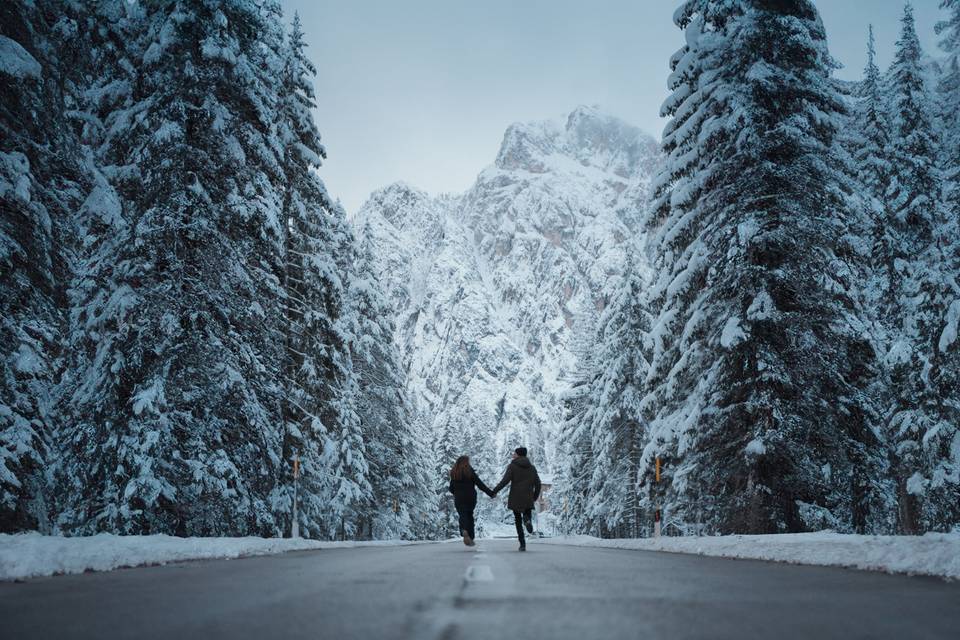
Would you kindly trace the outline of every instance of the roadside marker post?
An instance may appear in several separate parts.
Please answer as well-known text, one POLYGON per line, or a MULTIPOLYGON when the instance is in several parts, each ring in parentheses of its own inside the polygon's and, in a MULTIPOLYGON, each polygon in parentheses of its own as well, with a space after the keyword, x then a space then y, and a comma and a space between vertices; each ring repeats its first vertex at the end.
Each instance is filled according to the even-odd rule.
POLYGON ((293 492, 293 508, 292 519, 291 538, 300 538, 299 530, 298 513, 298 484, 300 465, 298 455, 294 457, 293 464, 293 477, 294 481, 293 492))

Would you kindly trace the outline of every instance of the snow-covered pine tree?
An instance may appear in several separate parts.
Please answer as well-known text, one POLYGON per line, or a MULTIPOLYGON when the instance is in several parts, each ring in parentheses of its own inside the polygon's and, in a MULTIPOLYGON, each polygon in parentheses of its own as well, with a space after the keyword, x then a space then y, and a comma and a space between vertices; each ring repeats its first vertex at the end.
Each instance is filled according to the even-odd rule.
POLYGON ((60 522, 69 532, 92 532, 273 535, 280 531, 269 499, 282 465, 279 400, 282 338, 279 332, 281 277, 280 161, 271 135, 277 72, 264 57, 261 34, 269 32, 269 16, 253 1, 196 3, 168 0, 142 4, 142 40, 130 45, 139 74, 127 106, 111 114, 104 154, 123 212, 125 236, 90 248, 84 286, 72 312, 73 351, 68 382, 66 448, 59 479, 68 504, 60 522))
POLYGON ((563 393, 563 420, 558 437, 559 471, 556 477, 553 500, 560 508, 560 525, 562 530, 569 533, 590 533, 594 531, 587 514, 593 470, 596 465, 591 436, 592 410, 590 391, 594 380, 597 376, 597 327, 599 320, 594 310, 589 308, 576 318, 569 348, 576 359, 577 367, 569 374, 567 390, 563 393))
POLYGON ((684 2, 674 14, 674 23, 685 32, 685 44, 671 57, 668 87, 672 92, 661 108, 661 117, 669 117, 661 140, 666 159, 652 186, 654 195, 646 218, 654 278, 645 292, 645 304, 654 314, 650 335, 650 355, 643 402, 649 436, 642 456, 646 463, 660 455, 667 463, 671 478, 653 488, 651 498, 671 512, 687 513, 688 492, 681 473, 673 480, 693 437, 702 407, 703 390, 709 381, 693 373, 709 368, 699 335, 692 335, 682 343, 677 339, 689 317, 699 317, 695 309, 701 304, 707 269, 703 244, 699 241, 709 220, 696 206, 715 169, 711 166, 710 157, 717 144, 716 128, 701 138, 701 131, 719 120, 723 109, 711 96, 709 77, 704 78, 704 68, 713 52, 726 44, 726 23, 734 14, 733 9, 713 2, 684 2))
POLYGON ((44 1, 4 3, 0 10, 0 165, 0 375, 0 533, 37 529, 49 533, 52 495, 48 490, 48 465, 56 454, 55 431, 58 422, 54 402, 67 302, 62 290, 69 273, 73 237, 72 214, 81 204, 88 180, 76 139, 66 118, 70 67, 61 65, 59 28, 69 26, 58 3, 44 1))
POLYGON ((940 8, 948 12, 948 18, 938 21, 934 28, 937 35, 941 36, 940 45, 943 49, 951 58, 960 55, 960 0, 940 0, 940 8))
POLYGON ((373 508, 370 515, 372 538, 412 538, 416 536, 416 521, 422 513, 433 513, 435 499, 428 474, 430 467, 424 446, 416 431, 414 411, 406 391, 399 350, 394 340, 395 333, 393 311, 379 285, 375 263, 376 249, 373 235, 368 223, 359 231, 350 289, 351 307, 357 322, 353 347, 353 360, 359 383, 358 407, 368 460, 370 482, 373 492, 373 508))
POLYGON ((857 443, 849 452, 851 467, 850 503, 853 529, 861 533, 885 533, 895 528, 895 491, 890 479, 888 456, 883 454, 888 445, 883 436, 884 409, 889 403, 889 384, 879 356, 886 352, 887 337, 880 311, 884 304, 888 268, 883 231, 889 213, 885 199, 891 168, 889 158, 889 128, 884 81, 875 60, 875 40, 871 24, 867 44, 867 61, 862 82, 854 84, 836 81, 837 89, 852 107, 841 118, 833 146, 839 178, 847 177, 847 184, 839 191, 846 200, 844 250, 835 253, 829 270, 833 284, 845 299, 841 312, 844 321, 837 328, 851 343, 861 345, 851 389, 856 399, 852 409, 858 416, 855 422, 860 428, 854 437, 857 443))
POLYGON ((960 0, 941 0, 939 7, 947 12, 947 17, 937 22, 935 26, 935 32, 941 38, 939 42, 940 47, 946 52, 948 61, 956 59, 960 54, 960 0))
POLYGON ((936 32, 941 36, 940 45, 948 55, 938 86, 941 153, 940 160, 943 183, 943 201, 938 222, 937 243, 941 248, 940 279, 938 287, 942 293, 941 317, 933 336, 930 382, 936 403, 937 425, 924 436, 923 443, 928 450, 932 462, 927 473, 930 482, 926 488, 924 516, 929 529, 948 530, 960 523, 960 502, 956 499, 960 490, 960 400, 956 391, 960 386, 960 344, 957 340, 960 317, 960 0, 942 0, 940 7, 948 11, 948 18, 936 24, 936 32))
MULTIPOLYGON (((413 478, 411 482, 421 482, 425 488, 424 492, 427 496, 427 500, 423 505, 421 511, 410 511, 412 530, 416 539, 435 539, 441 537, 445 532, 437 510, 438 494, 432 489, 434 485, 433 470, 433 461, 429 457, 433 450, 433 435, 429 428, 429 424, 422 411, 414 404, 411 408, 413 412, 411 422, 411 431, 414 442, 411 449, 423 452, 423 465, 418 475, 413 478)), ((414 503, 410 501, 410 508, 414 509, 414 503)))
MULTIPOLYGON (((284 405, 284 460, 289 461, 298 456, 302 464, 300 522, 306 535, 326 537, 353 537, 358 531, 371 499, 366 458, 355 404, 357 388, 349 351, 354 328, 348 311, 347 286, 342 276, 346 273, 352 240, 346 228, 342 209, 332 202, 323 184, 314 171, 326 156, 311 111, 317 102, 310 77, 317 73, 304 52, 306 46, 299 17, 295 16, 283 59, 280 130, 284 153, 284 174, 286 178, 283 206, 285 228, 284 267, 285 312, 284 405)), ((284 474, 285 488, 292 482, 289 463, 284 474)), ((288 504, 289 498, 280 497, 277 504, 288 504)))
POLYGON ((666 517, 689 522, 702 504, 708 531, 773 532, 851 526, 851 452, 862 445, 876 455, 857 405, 856 378, 870 356, 869 345, 844 328, 845 289, 828 275, 839 254, 848 254, 846 199, 834 139, 843 105, 830 76, 833 63, 827 51, 822 23, 811 1, 752 0, 716 2, 690 0, 677 11, 676 22, 687 34, 687 46, 672 59, 671 95, 663 109, 673 119, 663 135, 668 164, 659 183, 650 222, 660 276, 650 291, 659 315, 653 324, 650 387, 644 405, 654 407, 648 456, 660 449, 675 457, 666 517))
POLYGON ((344 496, 332 503, 339 516, 339 536, 343 538, 369 535, 363 528, 373 508, 373 495, 369 480, 368 456, 366 452, 359 412, 360 389, 358 372, 354 368, 350 347, 358 336, 358 319, 349 299, 349 280, 355 255, 356 239, 343 208, 339 201, 331 207, 330 230, 331 246, 342 281, 341 313, 334 326, 335 331, 343 338, 343 348, 332 353, 332 368, 344 371, 344 377, 338 389, 337 401, 334 405, 337 409, 337 448, 339 452, 334 458, 333 475, 334 496, 344 496))
MULTIPOLYGON (((941 37, 940 45, 947 55, 938 84, 940 125, 942 129, 940 158, 944 182, 944 196, 948 227, 947 237, 953 238, 956 245, 959 229, 957 225, 960 220, 960 0, 942 0, 940 7, 948 11, 947 19, 937 22, 936 31, 941 37)), ((953 272, 956 273, 957 262, 953 262, 953 272)), ((955 247, 954 257, 959 249, 955 247)))
POLYGON ((925 88, 920 45, 916 32, 912 6, 907 4, 904 9, 901 34, 898 40, 894 61, 888 73, 890 94, 889 119, 891 126, 892 173, 887 193, 893 217, 889 224, 897 231, 910 230, 905 240, 913 240, 905 250, 917 249, 916 241, 931 240, 935 223, 935 210, 940 192, 935 165, 937 142, 931 118, 932 99, 925 88))
POLYGON ((936 166, 938 144, 930 111, 933 103, 925 88, 920 48, 911 5, 906 5, 894 61, 889 71, 892 168, 888 197, 891 213, 885 227, 889 279, 888 306, 883 313, 893 321, 889 327, 890 342, 885 360, 890 376, 891 404, 886 411, 888 437, 892 444, 899 510, 898 527, 904 534, 945 527, 955 508, 955 498, 958 470, 950 461, 957 431, 956 411, 950 390, 939 386, 953 376, 941 364, 942 356, 956 358, 956 351, 941 341, 945 315, 956 295, 951 286, 957 276, 944 272, 942 226, 944 222, 939 173, 936 166))
POLYGON ((336 432, 330 440, 324 454, 325 465, 329 469, 328 488, 325 496, 327 500, 327 536, 343 540, 365 535, 364 524, 368 522, 373 505, 373 493, 369 481, 369 470, 366 450, 357 407, 359 396, 358 380, 349 360, 349 353, 345 353, 342 363, 337 361, 342 357, 339 353, 334 356, 334 364, 344 368, 348 374, 340 388, 341 393, 330 402, 331 416, 336 418, 336 432))
MULTIPOLYGON (((334 320, 324 314, 323 286, 336 282, 335 295, 342 293, 329 249, 323 245, 323 216, 328 215, 329 201, 326 191, 312 171, 326 154, 310 112, 315 105, 314 89, 308 77, 316 72, 304 53, 305 44, 299 18, 295 15, 289 39, 283 41, 280 134, 284 147, 284 172, 286 179, 283 207, 284 232, 284 318, 283 409, 284 429, 282 486, 278 487, 274 502, 279 511, 289 513, 292 508, 293 460, 298 460, 302 471, 299 487, 299 520, 304 534, 310 537, 325 535, 326 484, 330 473, 323 459, 324 449, 331 446, 329 426, 323 420, 324 404, 334 396, 329 389, 322 389, 326 382, 323 372, 328 355, 322 345, 318 352, 315 341, 331 331, 334 320)), ((338 314, 341 298, 335 297, 331 302, 338 314)))
POLYGON ((593 528, 588 521, 587 508, 594 458, 591 447, 590 424, 588 417, 589 379, 574 379, 562 397, 564 411, 557 445, 560 463, 555 485, 554 498, 560 507, 559 523, 562 531, 569 533, 593 533, 593 528))
POLYGON ((437 434, 433 442, 432 452, 433 460, 431 479, 431 485, 436 496, 435 510, 438 515, 439 522, 438 527, 441 537, 446 537, 457 532, 457 517, 452 498, 448 491, 449 479, 449 472, 457 458, 465 452, 461 429, 448 419, 437 425, 433 425, 433 430, 437 434))
MULTIPOLYGON (((83 484, 77 477, 77 451, 71 447, 73 403, 79 399, 76 394, 95 393, 97 380, 90 379, 91 387, 85 387, 76 367, 78 362, 91 363, 89 349, 92 341, 98 342, 99 357, 111 353, 113 336, 106 337, 97 331, 96 323, 118 313, 133 298, 131 289, 122 282, 122 274, 129 264, 115 262, 124 245, 132 241, 132 230, 120 197, 112 184, 127 167, 120 166, 113 144, 125 133, 131 117, 135 116, 133 90, 138 78, 138 71, 131 62, 143 54, 140 30, 145 26, 140 6, 117 1, 73 4, 59 23, 65 62, 76 70, 71 83, 71 117, 81 141, 92 183, 83 203, 76 213, 77 236, 83 240, 76 248, 72 272, 66 284, 69 301, 69 321, 65 344, 66 369, 60 386, 58 412, 67 418, 59 435, 61 454, 53 468, 56 489, 58 518, 88 496, 73 496, 74 488, 83 484), (101 315, 96 321, 83 315, 93 309, 101 315)), ((102 375, 120 359, 109 362, 102 361, 97 368, 102 375)), ((100 502, 108 499, 94 494, 93 500, 100 502)), ((122 324, 113 328, 123 330, 122 324)))
MULTIPOLYGON (((853 159, 856 184, 853 189, 860 201, 856 206, 862 213, 860 229, 860 251, 865 255, 863 271, 857 281, 864 284, 858 288, 864 312, 859 319, 868 329, 874 351, 878 354, 886 353, 888 340, 883 309, 889 305, 889 282, 892 265, 888 259, 887 238, 884 232, 890 213, 887 206, 886 195, 891 175, 890 150, 890 125, 887 118, 887 104, 884 79, 876 63, 874 31, 870 24, 867 47, 867 60, 862 81, 857 84, 853 94, 854 104, 844 142, 853 159)), ((888 404, 889 384, 878 361, 873 373, 874 383, 871 395, 874 405, 884 406, 888 404)), ((879 428, 883 418, 878 417, 874 422, 874 428, 879 428)))
POLYGON ((854 154, 858 169, 858 178, 862 185, 866 187, 875 207, 881 208, 889 181, 890 163, 887 156, 889 143, 889 125, 886 115, 886 104, 884 100, 883 78, 875 61, 875 44, 873 26, 870 24, 867 49, 868 56, 863 79, 856 88, 857 106, 854 112, 858 134, 858 144, 854 154))
POLYGON ((944 198, 946 210, 950 221, 960 220, 960 105, 960 55, 959 51, 949 58, 938 86, 940 97, 940 120, 942 124, 941 159, 944 183, 944 198))
POLYGON ((604 532, 619 537, 637 537, 644 528, 645 523, 640 506, 641 454, 645 436, 641 403, 648 366, 646 345, 650 324, 648 313, 642 306, 644 286, 634 256, 636 249, 627 248, 628 256, 623 278, 613 281, 615 288, 599 321, 597 362, 602 363, 591 385, 591 446, 595 459, 590 480, 588 515, 591 520, 602 523, 604 532))

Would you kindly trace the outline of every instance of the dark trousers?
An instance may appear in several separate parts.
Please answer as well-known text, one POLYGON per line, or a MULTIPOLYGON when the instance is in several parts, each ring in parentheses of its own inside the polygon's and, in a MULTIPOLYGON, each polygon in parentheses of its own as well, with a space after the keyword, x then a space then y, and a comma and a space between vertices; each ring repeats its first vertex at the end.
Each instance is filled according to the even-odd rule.
POLYGON ((532 520, 532 509, 525 509, 527 510, 520 511, 514 510, 515 523, 519 541, 521 545, 525 545, 525 540, 524 521, 529 522, 532 520))
POLYGON ((464 502, 466 503, 455 502, 455 506, 458 514, 459 526, 461 532, 466 531, 471 539, 475 539, 475 531, 474 510, 477 502, 464 502))

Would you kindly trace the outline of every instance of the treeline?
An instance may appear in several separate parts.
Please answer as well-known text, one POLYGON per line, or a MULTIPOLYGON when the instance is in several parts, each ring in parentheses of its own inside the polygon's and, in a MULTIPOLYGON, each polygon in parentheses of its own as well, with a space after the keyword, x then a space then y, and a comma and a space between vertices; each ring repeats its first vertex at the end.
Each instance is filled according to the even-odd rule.
POLYGON ((427 444, 406 397, 393 338, 392 320, 370 265, 374 246, 356 241, 342 211, 315 173, 325 155, 311 112, 315 99, 300 22, 285 30, 279 3, 273 0, 38 2, 5 2, 0 9, 0 200, 0 531, 200 535, 287 535, 291 528, 293 459, 300 459, 300 531, 309 537, 427 537, 434 534, 436 497, 425 474, 427 444))
POLYGON ((871 29, 868 62, 862 82, 845 84, 830 77, 834 67, 818 12, 811 0, 686 0, 674 16, 686 43, 671 59, 663 150, 666 158, 647 217, 648 237, 623 280, 611 284, 609 302, 584 349, 583 366, 569 394, 561 445, 569 458, 560 485, 566 528, 612 536, 650 535, 657 507, 667 534, 766 533, 832 529, 845 532, 910 534, 949 530, 960 525, 960 343, 956 340, 960 307, 960 0, 942 0, 946 18, 936 26, 945 58, 932 61, 921 52, 910 5, 905 8, 894 61, 885 73, 875 63, 871 29), (660 457, 663 472, 657 483, 654 460, 660 457))

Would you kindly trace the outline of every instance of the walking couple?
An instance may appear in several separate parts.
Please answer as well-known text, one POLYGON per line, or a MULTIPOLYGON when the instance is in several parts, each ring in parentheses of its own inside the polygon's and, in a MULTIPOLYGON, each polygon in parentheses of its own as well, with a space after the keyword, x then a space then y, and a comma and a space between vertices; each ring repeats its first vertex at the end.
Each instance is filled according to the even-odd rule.
POLYGON ((536 469, 527 456, 526 447, 519 447, 512 453, 512 458, 500 483, 492 491, 485 485, 470 465, 469 456, 460 456, 451 470, 449 490, 454 496, 455 505, 459 518, 459 524, 464 543, 468 546, 475 545, 474 511, 477 500, 477 487, 492 498, 509 483, 508 509, 513 511, 519 543, 519 551, 526 551, 525 527, 527 532, 533 534, 532 511, 541 491, 541 482, 536 469))

